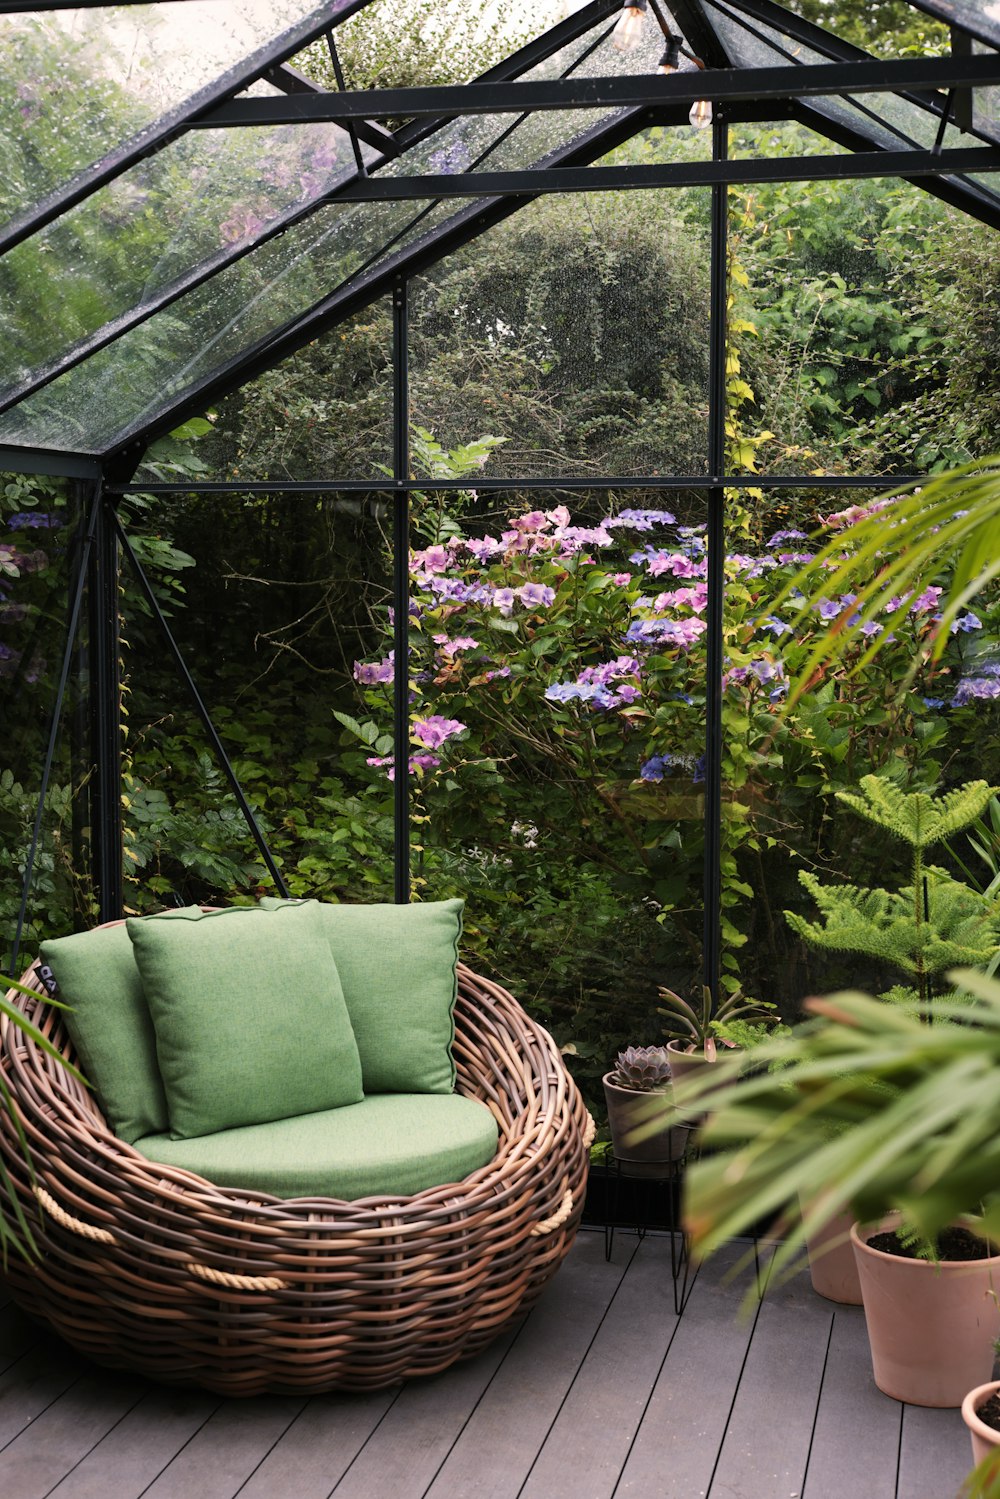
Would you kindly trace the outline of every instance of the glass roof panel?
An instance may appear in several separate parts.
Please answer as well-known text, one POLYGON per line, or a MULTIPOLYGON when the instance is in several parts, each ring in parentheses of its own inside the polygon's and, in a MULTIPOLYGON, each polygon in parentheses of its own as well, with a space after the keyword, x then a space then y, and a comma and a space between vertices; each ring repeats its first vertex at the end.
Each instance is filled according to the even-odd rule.
POLYGON ((407 228, 422 205, 406 202, 341 205, 325 208, 245 258, 220 271, 208 281, 0 416, 0 442, 82 451, 100 450, 112 443, 118 433, 150 420, 184 391, 200 383, 292 319, 297 318, 353 274, 379 257, 390 238, 407 228))
MULTIPOLYGON (((409 244, 431 231, 426 217, 433 203, 333 205, 213 275, 203 287, 194 289, 96 353, 0 417, 0 441, 91 451, 105 447, 119 434, 148 421, 191 386, 198 386, 255 344, 403 243, 409 244), (137 378, 136 371, 149 371, 149 380, 137 378), (247 307, 241 316, 240 297, 247 307)), ((395 176, 446 169, 450 160, 501 166, 525 165, 537 158, 537 147, 562 148, 567 128, 572 140, 616 117, 616 113, 548 116, 539 136, 537 117, 512 124, 510 115, 451 121, 383 169, 395 176), (490 148, 500 144, 506 149, 501 161, 490 148), (534 149, 523 129, 531 124, 534 149)), ((588 72, 645 70, 654 67, 663 43, 658 29, 649 25, 640 51, 623 60, 605 40, 594 52, 589 51, 611 28, 608 20, 523 77, 571 71, 582 56, 588 72)), ((435 229, 468 212, 468 203, 446 203, 433 219, 435 229)))
POLYGON ((334 17, 346 0, 317 5, 317 0, 185 0, 185 4, 159 3, 124 6, 88 6, 77 9, 0 16, 0 54, 5 59, 0 91, 0 223, 16 223, 27 205, 35 205, 123 145, 136 146, 183 118, 191 109, 230 89, 262 66, 283 36, 290 45, 312 25, 334 17))
POLYGON ((82 352, 92 335, 115 333, 115 323, 142 313, 176 282, 221 266, 253 241, 260 231, 355 174, 355 159, 347 133, 331 123, 246 131, 198 131, 185 134, 164 150, 144 160, 0 258, 0 399, 54 367, 77 347, 82 352), (53 284, 59 285, 60 296, 52 297, 53 284))
MULTIPOLYGON (((930 148, 935 142, 940 122, 939 116, 912 99, 895 93, 860 94, 807 100, 809 108, 869 138, 875 146, 892 150, 913 147, 930 148)), ((717 0, 708 0, 713 22, 737 66, 758 67, 789 63, 808 65, 829 60, 823 54, 757 20, 746 25, 717 0)), ((969 136, 949 124, 943 134, 942 145, 944 149, 970 144, 969 136)), ((956 182, 964 182, 964 178, 950 178, 956 182)))
POLYGON ((996 0, 913 0, 919 9, 952 25, 956 25, 982 40, 1000 46, 1000 3, 996 0))

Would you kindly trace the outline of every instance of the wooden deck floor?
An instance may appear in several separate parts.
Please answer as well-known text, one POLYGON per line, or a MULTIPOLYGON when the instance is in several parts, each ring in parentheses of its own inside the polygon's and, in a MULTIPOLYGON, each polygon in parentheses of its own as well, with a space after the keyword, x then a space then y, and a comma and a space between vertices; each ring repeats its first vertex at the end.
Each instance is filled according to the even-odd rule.
POLYGON ((700 1271, 681 1319, 673 1311, 668 1238, 618 1233, 611 1263, 605 1263, 602 1233, 585 1230, 543 1300, 521 1327, 482 1356, 442 1376, 385 1393, 353 1397, 221 1399, 200 1393, 172 1391, 97 1369, 37 1328, 0 1294, 0 1497, 11 1499, 313 1499, 617 1499, 955 1499, 970 1464, 968 1439, 958 1412, 903 1407, 875 1390, 861 1312, 823 1302, 802 1279, 768 1292, 751 1321, 736 1316, 743 1287, 724 1283, 725 1256, 700 1271))

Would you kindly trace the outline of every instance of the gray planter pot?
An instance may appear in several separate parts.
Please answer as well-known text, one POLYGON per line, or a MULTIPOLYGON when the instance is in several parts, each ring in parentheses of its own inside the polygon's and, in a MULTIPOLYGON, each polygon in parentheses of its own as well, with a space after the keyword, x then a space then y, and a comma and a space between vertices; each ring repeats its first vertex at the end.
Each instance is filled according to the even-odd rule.
POLYGON ((670 1088, 655 1094, 622 1088, 611 1081, 612 1073, 607 1073, 603 1079, 614 1155, 620 1162, 655 1167, 669 1167, 683 1160, 687 1150, 691 1129, 690 1125, 675 1122, 676 1116, 673 1112, 670 1088), (638 1121, 647 1118, 648 1100, 657 1097, 662 1098, 666 1106, 664 1123, 651 1135, 639 1142, 630 1139, 638 1121))

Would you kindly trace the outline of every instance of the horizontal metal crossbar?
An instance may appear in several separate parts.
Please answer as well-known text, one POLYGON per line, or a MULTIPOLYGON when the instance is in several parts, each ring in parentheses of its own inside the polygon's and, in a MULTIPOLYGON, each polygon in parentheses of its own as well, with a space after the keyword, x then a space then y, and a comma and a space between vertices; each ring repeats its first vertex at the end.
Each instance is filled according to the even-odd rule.
MULTIPOLYGON (((787 474, 770 476, 739 474, 735 475, 708 475, 624 477, 552 477, 476 478, 476 493, 510 493, 516 491, 543 491, 572 493, 652 490, 763 489, 876 490, 903 489, 926 481, 926 474, 904 475, 787 474)), ((397 496, 429 492, 439 493, 464 492, 468 486, 454 481, 416 478, 387 485, 376 480, 341 480, 191 481, 180 483, 145 483, 139 480, 129 484, 106 486, 106 493, 117 495, 136 493, 155 495, 189 494, 242 495, 284 494, 291 496, 363 493, 391 503, 397 496)))
POLYGON ((352 182, 336 194, 337 202, 355 202, 492 197, 656 188, 725 184, 833 180, 1000 172, 1000 148, 972 147, 938 152, 927 150, 873 151, 852 154, 711 161, 460 173, 448 175, 423 174, 393 179, 382 175, 352 182))
POLYGON ((921 88, 966 88, 1000 83, 1000 54, 965 57, 854 60, 814 65, 740 68, 597 78, 577 78, 351 91, 334 94, 299 94, 268 98, 236 98, 205 111, 192 124, 196 129, 305 123, 312 121, 432 115, 472 115, 580 108, 607 109, 688 102, 703 98, 715 102, 911 90, 921 88))

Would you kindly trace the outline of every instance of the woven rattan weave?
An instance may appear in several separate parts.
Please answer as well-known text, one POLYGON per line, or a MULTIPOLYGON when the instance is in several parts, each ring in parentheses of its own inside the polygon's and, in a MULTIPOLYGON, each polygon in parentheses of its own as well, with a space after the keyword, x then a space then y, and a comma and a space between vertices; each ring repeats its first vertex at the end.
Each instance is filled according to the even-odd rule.
MULTIPOLYGON (((0 1062, 30 1149, 30 1171, 10 1112, 0 1104, 0 1150, 38 1249, 34 1263, 11 1254, 5 1276, 14 1299, 95 1361, 169 1382, 193 1383, 228 1395, 376 1388, 437 1371, 480 1350, 528 1309, 570 1248, 582 1209, 591 1121, 551 1039, 503 989, 459 966, 455 1053, 459 1091, 486 1103, 499 1122, 500 1142, 495 1160, 460 1182, 397 1200, 286 1200, 216 1187, 191 1173, 150 1162, 110 1132, 88 1091, 5 1017, 0 1020, 0 1062)), ((65 1056, 73 1057, 55 1010, 11 991, 7 1000, 22 1008, 65 1056)), ((33 966, 23 981, 41 994, 41 983, 33 966)))

